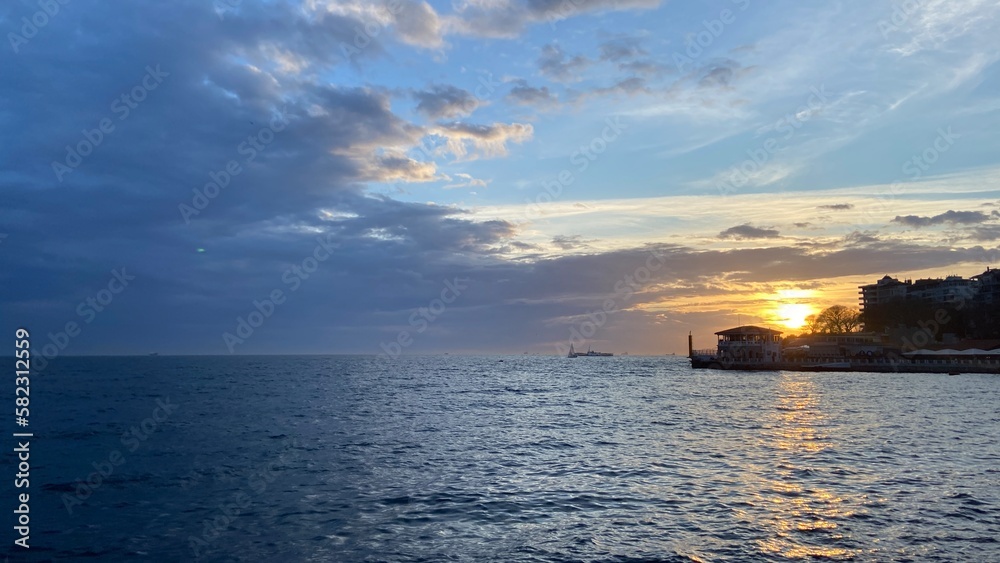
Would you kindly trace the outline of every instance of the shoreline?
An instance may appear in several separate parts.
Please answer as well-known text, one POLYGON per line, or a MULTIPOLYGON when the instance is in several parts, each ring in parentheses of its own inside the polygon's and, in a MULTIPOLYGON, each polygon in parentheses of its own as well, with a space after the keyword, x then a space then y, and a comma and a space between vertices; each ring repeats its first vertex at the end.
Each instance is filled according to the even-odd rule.
POLYGON ((841 372, 910 373, 935 373, 946 374, 959 373, 1000 374, 1000 359, 982 360, 935 360, 847 359, 843 360, 827 359, 810 359, 799 361, 734 361, 714 357, 694 356, 690 358, 692 369, 736 370, 741 371, 780 371, 841 372))

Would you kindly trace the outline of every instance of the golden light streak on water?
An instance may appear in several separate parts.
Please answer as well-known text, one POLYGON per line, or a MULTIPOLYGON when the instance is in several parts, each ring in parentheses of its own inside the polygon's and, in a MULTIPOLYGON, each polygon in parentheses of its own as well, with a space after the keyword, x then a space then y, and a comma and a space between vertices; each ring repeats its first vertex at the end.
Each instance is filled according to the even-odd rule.
POLYGON ((862 552, 835 546, 842 537, 837 521, 853 516, 854 511, 842 508, 852 504, 835 492, 808 482, 809 460, 836 445, 832 432, 826 432, 827 420, 822 411, 822 400, 810 375, 789 373, 782 376, 771 419, 773 423, 765 429, 762 446, 772 448, 775 453, 771 468, 760 468, 757 490, 753 504, 764 509, 765 515, 743 512, 744 517, 757 519, 756 524, 769 532, 769 537, 757 541, 756 546, 761 554, 778 555, 790 559, 814 559, 849 560, 862 552), (816 541, 807 543, 802 540, 803 532, 816 541))

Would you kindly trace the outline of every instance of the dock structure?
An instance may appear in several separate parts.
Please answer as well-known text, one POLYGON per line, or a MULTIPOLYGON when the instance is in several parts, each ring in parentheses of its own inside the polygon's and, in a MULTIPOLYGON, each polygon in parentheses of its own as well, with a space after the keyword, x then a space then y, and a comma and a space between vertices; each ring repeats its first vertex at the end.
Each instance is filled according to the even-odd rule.
POLYGON ((987 350, 921 350, 905 352, 876 345, 871 337, 858 334, 850 335, 819 335, 819 344, 783 348, 780 331, 751 325, 732 328, 715 333, 718 339, 716 349, 696 350, 693 344, 693 335, 689 333, 688 340, 689 357, 693 368, 704 369, 758 371, 819 371, 901 373, 1000 373, 1000 348, 987 350))

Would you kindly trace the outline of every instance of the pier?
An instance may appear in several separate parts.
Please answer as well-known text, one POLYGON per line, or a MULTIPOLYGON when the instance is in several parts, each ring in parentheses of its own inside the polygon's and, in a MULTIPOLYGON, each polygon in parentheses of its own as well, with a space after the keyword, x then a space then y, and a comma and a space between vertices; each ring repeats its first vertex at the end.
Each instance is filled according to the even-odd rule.
POLYGON ((829 354, 823 355, 805 353, 800 349, 782 349, 779 331, 753 326, 743 326, 716 333, 718 340, 717 349, 695 350, 693 346, 693 335, 688 335, 688 347, 692 368, 702 369, 754 371, 775 371, 779 370, 823 372, 928 373, 956 374, 961 373, 981 373, 1000 374, 1000 354, 998 350, 982 351, 975 355, 957 352, 936 354, 932 352, 906 354, 895 350, 882 349, 872 354, 870 343, 861 341, 854 344, 861 351, 851 354, 845 353, 838 355, 829 354))

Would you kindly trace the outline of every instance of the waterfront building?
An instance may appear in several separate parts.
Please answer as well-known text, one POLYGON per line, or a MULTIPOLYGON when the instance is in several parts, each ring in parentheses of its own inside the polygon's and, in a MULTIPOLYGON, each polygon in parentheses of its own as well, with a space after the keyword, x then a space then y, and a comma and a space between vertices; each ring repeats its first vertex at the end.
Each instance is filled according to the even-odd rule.
POLYGON ((966 279, 957 275, 950 275, 944 278, 909 280, 902 281, 887 275, 873 284, 859 286, 862 320, 867 330, 882 333, 886 341, 898 345, 906 344, 906 336, 911 338, 915 330, 927 331, 930 340, 940 343, 951 343, 970 338, 994 338, 1000 335, 1000 271, 988 267, 985 272, 966 279))
POLYGON ((903 282, 886 274, 882 279, 878 280, 875 284, 860 286, 860 301, 862 311, 867 307, 881 305, 893 300, 907 297, 909 288, 913 285, 909 279, 903 282))
POLYGON ((921 279, 914 282, 907 289, 907 297, 933 303, 957 303, 970 300, 976 292, 976 282, 972 279, 968 279, 953 275, 942 279, 921 279))
POLYGON ((756 326, 748 325, 722 331, 715 333, 718 337, 717 354, 722 357, 737 360, 766 361, 780 361, 782 347, 780 331, 756 326))
POLYGON ((887 275, 873 284, 859 286, 859 299, 862 312, 869 308, 878 307, 897 300, 912 299, 934 304, 957 304, 972 301, 979 303, 1000 303, 1000 270, 988 268, 985 272, 967 279, 957 275, 950 275, 944 278, 932 278, 902 281, 887 275))
POLYGON ((977 284, 976 290, 977 296, 980 302, 987 305, 1000 304, 1000 270, 988 268, 981 274, 971 277, 977 284))
POLYGON ((787 342, 783 352, 786 357, 793 356, 819 358, 834 358, 872 356, 880 356, 884 353, 885 347, 882 335, 872 332, 855 332, 857 333, 834 334, 813 334, 794 338, 787 342))

